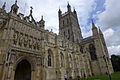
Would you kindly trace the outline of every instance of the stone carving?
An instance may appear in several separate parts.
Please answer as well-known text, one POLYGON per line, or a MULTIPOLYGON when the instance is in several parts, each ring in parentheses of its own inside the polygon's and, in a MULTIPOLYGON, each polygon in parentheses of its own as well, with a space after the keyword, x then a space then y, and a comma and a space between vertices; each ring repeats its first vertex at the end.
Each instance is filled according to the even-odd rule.
POLYGON ((13 44, 16 45, 17 45, 18 35, 17 31, 13 36, 13 44))
POLYGON ((17 4, 17 0, 14 2, 16 3, 12 5, 11 10, 10 12, 16 14, 17 14, 19 8, 17 4))
POLYGON ((18 45, 16 46, 24 47, 37 50, 40 50, 41 44, 39 39, 34 38, 27 35, 22 34, 17 32, 15 32, 13 36, 13 45, 18 45))
POLYGON ((0 19, 0 29, 4 27, 5 27, 5 26, 7 22, 7 20, 5 19, 0 19))
POLYGON ((29 42, 28 45, 29 43, 29 48, 32 48, 32 42, 33 44, 32 38, 29 38, 29 42))

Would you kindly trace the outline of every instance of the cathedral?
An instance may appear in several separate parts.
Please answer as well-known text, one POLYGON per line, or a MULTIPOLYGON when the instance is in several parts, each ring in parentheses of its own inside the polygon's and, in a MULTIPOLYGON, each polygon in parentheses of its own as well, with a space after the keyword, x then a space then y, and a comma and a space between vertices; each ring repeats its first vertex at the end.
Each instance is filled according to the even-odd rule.
POLYGON ((91 76, 98 75, 110 74, 114 72, 112 66, 110 58, 109 60, 109 56, 108 52, 103 33, 102 32, 94 23, 92 20, 92 36, 85 38, 82 37, 81 29, 79 23, 76 10, 71 10, 71 6, 68 2, 67 9, 67 10, 64 14, 59 8, 58 12, 59 22, 59 34, 56 34, 51 31, 46 30, 45 27, 45 22, 42 16, 41 20, 37 22, 34 18, 32 14, 33 13, 32 8, 32 6, 28 16, 24 16, 24 14, 20 13, 18 13, 19 7, 16 0, 14 4, 11 7, 11 9, 8 13, 5 9, 6 7, 6 3, 4 3, 2 7, 0 9, 0 80, 64 80, 64 75, 67 75, 68 78, 85 77, 91 76))

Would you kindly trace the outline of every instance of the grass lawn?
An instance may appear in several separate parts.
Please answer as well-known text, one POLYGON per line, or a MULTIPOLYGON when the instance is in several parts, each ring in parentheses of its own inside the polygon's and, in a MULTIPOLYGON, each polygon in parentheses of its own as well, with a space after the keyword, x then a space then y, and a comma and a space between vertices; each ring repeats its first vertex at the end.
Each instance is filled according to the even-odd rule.
MULTIPOLYGON (((104 75, 100 76, 96 76, 88 77, 87 79, 83 79, 83 78, 79 80, 109 80, 110 80, 108 75, 104 75)), ((116 72, 112 74, 111 75, 111 80, 120 80, 120 72, 116 72)), ((71 80, 77 80, 79 79, 68 79, 71 80)))

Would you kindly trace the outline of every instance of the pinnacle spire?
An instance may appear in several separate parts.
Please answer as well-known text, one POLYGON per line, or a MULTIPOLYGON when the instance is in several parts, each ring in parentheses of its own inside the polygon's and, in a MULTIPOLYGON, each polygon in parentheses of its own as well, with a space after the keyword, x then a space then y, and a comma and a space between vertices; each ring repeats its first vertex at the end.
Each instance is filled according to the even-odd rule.
POLYGON ((69 4, 66 6, 70 7, 69 0, 67 3, 69 4))
POLYGON ((45 24, 45 20, 44 22, 43 16, 41 16, 41 20, 38 22, 40 27, 44 28, 45 24))
POLYGON ((99 34, 103 34, 100 28, 99 26, 99 34))
POLYGON ((92 29, 97 28, 95 24, 94 23, 93 19, 91 20, 92 22, 92 29))
POLYGON ((43 16, 41 18, 43 21, 43 16))
POLYGON ((4 9, 5 11, 6 3, 5 1, 2 7, 3 11, 4 9))
POLYGON ((68 12, 71 12, 71 7, 68 1, 67 9, 68 7, 68 12))
POLYGON ((59 11, 57 12, 61 13, 62 12, 60 8, 59 7, 59 11))
POLYGON ((74 8, 73 6, 74 11, 72 11, 76 14, 75 6, 74 8))
POLYGON ((38 22, 43 22, 44 23, 45 22, 43 18, 43 16, 41 16, 41 20, 38 22))
POLYGON ((59 6, 59 8, 58 15, 60 20, 61 14, 62 16, 62 12, 59 6))
POLYGON ((91 20, 92 22, 92 27, 96 27, 95 26, 93 19, 91 20))
POLYGON ((93 19, 92 20, 92 28, 93 36, 97 35, 99 33, 98 30, 98 29, 95 25, 93 19))
POLYGON ((15 2, 15 4, 17 4, 17 0, 15 2))
POLYGON ((19 7, 17 4, 17 0, 15 0, 15 2, 11 7, 11 11, 9 12, 16 14, 17 14, 19 7))

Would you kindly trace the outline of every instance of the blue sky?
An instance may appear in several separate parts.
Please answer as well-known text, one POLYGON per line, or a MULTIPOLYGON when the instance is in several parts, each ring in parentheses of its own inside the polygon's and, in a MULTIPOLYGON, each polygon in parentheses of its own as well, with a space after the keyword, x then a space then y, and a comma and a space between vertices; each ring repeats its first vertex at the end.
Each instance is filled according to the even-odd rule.
MULTIPOLYGON (((91 32, 91 19, 93 19, 96 25, 100 27, 102 30, 104 34, 105 38, 108 48, 110 55, 113 54, 119 54, 120 56, 120 33, 120 0, 69 0, 65 1, 67 0, 18 0, 18 4, 20 8, 19 7, 19 12, 23 13, 26 15, 24 16, 29 15, 30 6, 33 6, 33 15, 36 21, 39 21, 42 15, 44 16, 44 20, 46 21, 45 27, 50 30, 53 29, 53 32, 58 33, 58 11, 59 7, 60 7, 63 13, 67 10, 66 5, 67 7, 67 2, 69 1, 69 2, 71 5, 72 9, 75 8, 77 12, 80 26, 82 30, 82 33, 84 37, 88 37, 88 36, 92 35, 91 32)), ((11 4, 12 5, 15 1, 16 0, 0 0, 0 6, 2 6, 3 2, 5 2, 6 1, 7 3, 6 7, 7 11, 10 11, 11 4)))

